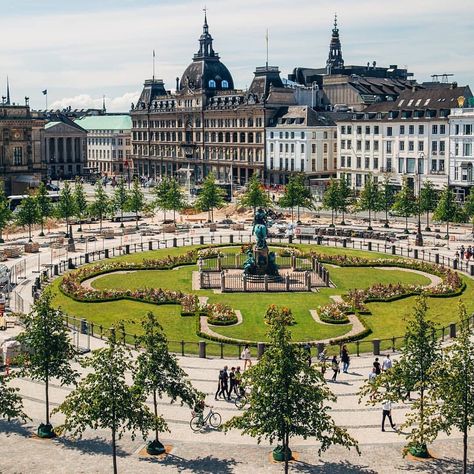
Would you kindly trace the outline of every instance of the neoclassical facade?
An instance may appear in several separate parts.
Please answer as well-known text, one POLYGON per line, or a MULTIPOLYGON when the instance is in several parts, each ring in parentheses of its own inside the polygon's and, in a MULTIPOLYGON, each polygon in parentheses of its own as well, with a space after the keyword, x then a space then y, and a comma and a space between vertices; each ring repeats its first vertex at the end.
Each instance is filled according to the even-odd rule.
POLYGON ((164 175, 189 175, 192 181, 199 183, 210 173, 214 173, 219 181, 225 183, 245 184, 251 175, 257 172, 265 181, 265 127, 271 124, 280 107, 295 104, 294 91, 284 87, 277 67, 267 65, 256 69, 252 83, 247 91, 235 90, 232 75, 214 50, 206 16, 199 42, 199 50, 176 84, 176 93, 166 92, 163 81, 154 78, 146 81, 138 102, 132 105, 132 157, 136 173, 142 176, 157 177, 164 175))

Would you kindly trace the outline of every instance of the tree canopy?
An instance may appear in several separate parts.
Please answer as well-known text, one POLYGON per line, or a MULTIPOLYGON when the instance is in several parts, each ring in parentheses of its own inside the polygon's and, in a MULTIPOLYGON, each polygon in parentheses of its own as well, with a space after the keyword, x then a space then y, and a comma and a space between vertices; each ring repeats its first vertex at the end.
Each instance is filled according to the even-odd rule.
POLYGON ((196 208, 201 211, 207 211, 209 214, 209 219, 212 223, 214 219, 213 213, 214 209, 223 207, 224 203, 224 190, 217 185, 215 175, 211 172, 204 181, 201 191, 197 198, 196 203, 196 208))

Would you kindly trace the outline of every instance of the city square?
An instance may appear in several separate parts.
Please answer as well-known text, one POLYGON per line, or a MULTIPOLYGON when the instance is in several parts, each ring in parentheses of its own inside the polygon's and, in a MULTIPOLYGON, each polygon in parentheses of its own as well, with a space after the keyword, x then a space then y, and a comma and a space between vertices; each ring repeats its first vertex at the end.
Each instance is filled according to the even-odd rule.
POLYGON ((5 41, 0 48, 5 87, 0 106, 0 473, 178 472, 193 473, 303 472, 308 473, 474 473, 471 429, 474 424, 474 154, 474 97, 470 88, 469 56, 461 57, 454 45, 470 43, 469 13, 474 12, 468 0, 459 0, 462 18, 436 0, 428 10, 404 0, 385 9, 372 0, 357 6, 338 0, 333 4, 272 2, 271 8, 244 0, 232 6, 215 1, 203 6, 192 0, 158 4, 150 0, 119 1, 109 5, 85 0, 81 6, 50 0, 42 5, 10 5, 0 23, 6 38, 21 37, 11 26, 22 17, 21 42, 5 41), (428 34, 455 17, 455 39, 428 34))

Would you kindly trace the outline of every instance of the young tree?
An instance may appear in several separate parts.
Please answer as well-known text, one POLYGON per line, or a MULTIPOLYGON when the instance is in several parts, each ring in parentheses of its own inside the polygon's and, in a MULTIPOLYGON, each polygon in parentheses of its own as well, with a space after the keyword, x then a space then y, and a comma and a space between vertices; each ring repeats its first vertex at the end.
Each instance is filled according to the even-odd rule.
POLYGON ((426 212, 426 226, 425 230, 429 232, 431 230, 429 226, 429 213, 434 211, 436 209, 437 199, 437 195, 433 184, 429 179, 423 182, 418 201, 419 209, 420 213, 426 212))
POLYGON ((16 217, 17 223, 21 226, 28 226, 29 242, 32 242, 32 234, 31 230, 33 225, 40 222, 40 213, 37 198, 34 196, 30 195, 23 199, 20 205, 19 210, 16 217))
POLYGON ((413 192, 406 179, 404 178, 401 190, 395 195, 394 205, 393 203, 392 209, 400 215, 400 216, 405 217, 405 233, 408 233, 408 218, 414 213, 416 209, 415 198, 413 192))
POLYGON ((472 233, 474 236, 474 193, 472 190, 466 198, 465 197, 464 206, 464 211, 466 215, 467 218, 471 221, 472 225, 472 233))
POLYGON ((431 375, 435 378, 433 398, 437 403, 439 410, 442 429, 449 435, 453 429, 458 429, 463 435, 463 473, 467 474, 467 459, 468 437, 469 430, 474 426, 474 346, 472 330, 469 325, 469 320, 465 306, 460 301, 459 310, 461 329, 453 344, 446 348, 443 359, 438 361, 433 368, 431 375))
POLYGON ((180 211, 185 208, 187 204, 186 200, 185 195, 180 186, 178 181, 174 178, 170 180, 169 187, 167 194, 166 201, 168 210, 173 211, 173 221, 176 222, 176 211, 180 211))
POLYGON ((57 207, 57 212, 59 218, 65 219, 66 223, 66 237, 70 236, 69 235, 69 222, 70 218, 74 216, 76 212, 75 201, 69 182, 66 181, 63 188, 60 192, 59 201, 57 207))
POLYGON ((164 213, 164 221, 166 221, 167 202, 167 198, 170 185, 170 180, 168 177, 164 176, 159 184, 154 188, 154 192, 155 198, 154 203, 155 207, 162 210, 164 213))
POLYGON ((341 225, 345 225, 345 215, 347 212, 352 200, 352 191, 348 183, 347 179, 344 174, 339 181, 338 185, 338 189, 340 204, 338 210, 342 213, 342 218, 341 225))
POLYGON ((384 227, 389 228, 388 214, 394 203, 394 199, 395 193, 393 185, 391 184, 388 176, 385 176, 382 186, 378 188, 378 196, 379 204, 378 208, 385 213, 385 220, 384 227))
POLYGON ((332 214, 331 215, 332 221, 330 227, 334 227, 334 212, 338 210, 341 206, 341 202, 339 192, 339 186, 337 181, 331 178, 330 182, 327 188, 324 193, 322 202, 325 209, 330 209, 332 214))
POLYGON ((110 210, 111 204, 102 184, 101 181, 98 181, 95 187, 94 200, 91 204, 90 211, 92 215, 99 219, 99 231, 102 232, 102 224, 104 218, 110 210))
POLYGON ((41 182, 36 193, 36 198, 38 207, 39 215, 39 222, 41 226, 41 231, 39 235, 44 237, 44 221, 53 215, 53 208, 50 196, 49 197, 48 191, 44 183, 41 182))
POLYGON ((241 206, 248 208, 252 208, 255 215, 257 208, 267 208, 272 206, 272 202, 270 198, 267 193, 266 193, 260 180, 256 173, 254 173, 249 180, 245 193, 241 197, 239 202, 241 206))
POLYGON ((73 194, 75 213, 76 216, 79 220, 79 226, 78 231, 82 233, 82 221, 87 213, 88 207, 86 196, 83 185, 80 179, 76 179, 73 194))
POLYGON ((49 383, 51 378, 58 379, 61 385, 67 385, 75 382, 77 375, 71 365, 71 361, 75 356, 75 349, 71 343, 69 331, 65 324, 63 313, 52 307, 52 292, 47 289, 35 303, 31 312, 24 319, 24 331, 16 338, 24 347, 28 348, 25 364, 23 365, 22 374, 45 384, 45 424, 41 424, 38 429, 38 435, 47 439, 55 436, 50 420, 49 401, 49 383))
POLYGON ((8 225, 11 220, 12 216, 12 212, 10 208, 10 203, 5 194, 3 188, 0 188, 0 243, 4 243, 3 234, 4 229, 8 225))
POLYGON ((135 213, 136 223, 136 229, 139 229, 138 225, 139 213, 144 209, 145 203, 145 198, 142 190, 141 190, 139 182, 137 178, 135 178, 133 184, 132 188, 129 194, 128 202, 127 207, 130 211, 135 213))
POLYGON ((418 391, 418 396, 414 401, 402 427, 410 430, 407 436, 408 442, 405 450, 418 457, 428 457, 427 444, 433 441, 437 436, 440 427, 436 420, 436 403, 432 403, 430 396, 434 386, 434 379, 431 375, 433 367, 440 361, 441 351, 440 344, 436 335, 435 326, 426 316, 427 308, 425 297, 419 296, 417 300, 412 314, 408 320, 405 336, 405 342, 401 350, 401 356, 397 364, 391 369, 382 373, 372 382, 365 385, 361 390, 361 396, 370 394, 373 396, 366 402, 373 405, 384 400, 390 400, 396 402, 404 400, 411 390, 418 391))
POLYGON ((123 177, 121 177, 118 182, 116 188, 115 186, 114 195, 111 203, 114 210, 120 212, 121 222, 120 227, 122 228, 124 227, 123 216, 125 210, 127 206, 128 200, 128 193, 125 181, 123 177))
POLYGON ((369 223, 368 230, 372 230, 371 221, 371 213, 377 211, 379 204, 379 197, 377 185, 374 182, 373 178, 371 174, 369 174, 366 180, 358 201, 358 208, 364 211, 368 211, 369 223))
POLYGON ((126 372, 133 370, 128 349, 116 339, 115 331, 112 327, 108 338, 106 347, 93 351, 91 356, 81 360, 81 365, 90 371, 54 412, 62 412, 65 416, 64 424, 58 427, 58 432, 71 432, 73 436, 81 436, 87 427, 94 429, 110 429, 111 435, 113 466, 113 472, 117 474, 116 443, 126 431, 130 431, 134 440, 136 432, 140 431, 144 440, 150 430, 154 428, 156 423, 161 423, 160 419, 156 420, 150 411, 145 405, 145 396, 134 387, 128 384, 126 380, 126 372))
POLYGON ((210 173, 205 180, 202 187, 201 192, 198 196, 196 202, 196 208, 201 211, 207 211, 209 216, 209 221, 213 222, 214 218, 213 212, 216 207, 218 209, 224 206, 224 191, 217 185, 214 173, 210 173))
POLYGON ((315 366, 308 366, 307 353, 301 346, 291 343, 291 335, 288 326, 294 323, 290 309, 271 306, 267 309, 266 322, 269 326, 268 336, 270 343, 258 364, 245 371, 242 378, 243 386, 251 389, 248 399, 248 407, 242 415, 234 417, 224 425, 224 429, 236 428, 260 441, 267 438, 271 443, 276 439, 280 445, 274 451, 274 457, 285 462, 285 472, 288 473, 288 461, 291 457, 289 442, 292 436, 315 437, 320 443, 319 453, 326 450, 333 444, 340 444, 348 448, 354 447, 358 450, 357 443, 345 430, 337 426, 331 417, 328 402, 334 402, 336 398, 328 388, 322 375, 315 366))
POLYGON ((285 187, 284 194, 280 199, 278 204, 282 207, 291 209, 292 221, 293 223, 294 208, 297 207, 297 220, 299 220, 300 215, 299 215, 301 207, 312 209, 313 207, 313 198, 309 189, 304 182, 305 178, 303 174, 299 174, 290 176, 288 183, 285 187))
POLYGON ((439 197, 438 203, 434 212, 433 217, 435 220, 446 223, 446 238, 449 239, 449 222, 457 222, 458 208, 459 206, 457 205, 453 191, 447 186, 446 186, 441 193, 439 197))
POLYGON ((21 396, 18 394, 19 388, 9 387, 8 382, 12 376, 0 375, 0 417, 9 420, 16 418, 21 418, 24 422, 28 418, 23 411, 23 404, 21 396))
POLYGON ((172 403, 179 399, 185 404, 192 408, 195 404, 198 394, 189 381, 185 372, 179 367, 176 357, 169 353, 167 340, 162 328, 153 312, 148 312, 147 316, 141 322, 142 334, 137 340, 138 345, 143 351, 139 354, 134 375, 134 384, 145 396, 152 395, 153 399, 153 408, 155 419, 155 424, 154 428, 155 438, 147 447, 148 454, 161 454, 165 452, 164 446, 159 440, 159 433, 167 430, 167 425, 164 419, 158 415, 158 400, 166 395, 170 398, 172 403))

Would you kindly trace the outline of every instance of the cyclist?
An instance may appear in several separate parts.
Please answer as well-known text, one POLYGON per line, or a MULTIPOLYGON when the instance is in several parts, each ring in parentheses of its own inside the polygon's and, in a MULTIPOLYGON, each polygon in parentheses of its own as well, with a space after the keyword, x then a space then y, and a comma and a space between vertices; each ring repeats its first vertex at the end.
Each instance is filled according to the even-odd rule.
POLYGON ((204 395, 201 395, 198 399, 194 407, 194 411, 199 421, 199 425, 203 425, 204 421, 203 417, 204 409, 207 405, 208 408, 210 406, 205 403, 205 399, 204 395))

